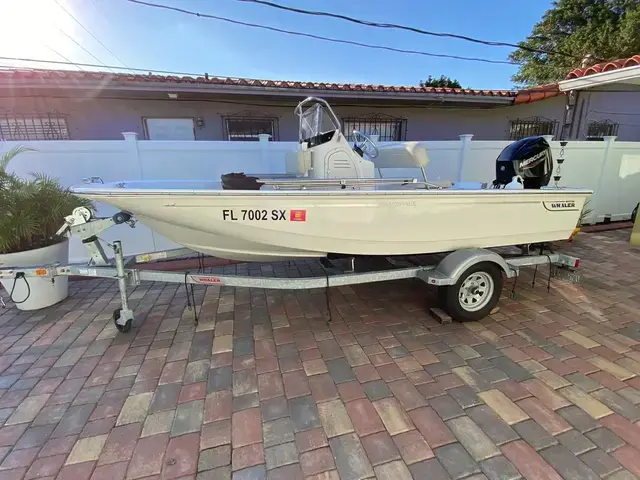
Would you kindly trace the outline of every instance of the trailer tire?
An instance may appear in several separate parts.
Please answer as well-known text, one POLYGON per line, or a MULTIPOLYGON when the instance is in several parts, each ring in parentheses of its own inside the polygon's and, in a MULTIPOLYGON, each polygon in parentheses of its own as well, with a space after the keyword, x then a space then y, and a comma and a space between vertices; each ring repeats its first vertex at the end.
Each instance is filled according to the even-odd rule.
POLYGON ((482 262, 468 268, 459 278, 456 284, 440 287, 438 291, 441 305, 444 309, 453 319, 461 322, 470 321, 476 321, 486 317, 497 304, 501 295, 503 284, 503 276, 502 269, 496 264, 489 262, 482 262))
POLYGON ((130 331, 132 326, 132 320, 127 320, 127 322, 123 325, 121 325, 116 321, 120 318, 121 314, 121 308, 119 308, 113 311, 113 318, 114 324, 119 332, 124 333, 126 333, 130 331))
POLYGON ((112 218, 115 224, 119 225, 131 220, 131 214, 124 212, 119 212, 115 214, 114 214, 112 218))

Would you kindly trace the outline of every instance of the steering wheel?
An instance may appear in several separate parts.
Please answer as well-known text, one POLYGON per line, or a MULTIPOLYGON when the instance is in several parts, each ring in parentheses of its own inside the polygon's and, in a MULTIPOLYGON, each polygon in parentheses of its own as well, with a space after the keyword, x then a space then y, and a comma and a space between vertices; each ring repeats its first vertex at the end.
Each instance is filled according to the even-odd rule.
POLYGON ((371 138, 365 134, 357 130, 353 130, 354 140, 354 148, 357 147, 361 151, 367 154, 368 158, 374 159, 378 157, 379 153, 378 148, 371 138), (358 145, 359 141, 361 143, 358 145))

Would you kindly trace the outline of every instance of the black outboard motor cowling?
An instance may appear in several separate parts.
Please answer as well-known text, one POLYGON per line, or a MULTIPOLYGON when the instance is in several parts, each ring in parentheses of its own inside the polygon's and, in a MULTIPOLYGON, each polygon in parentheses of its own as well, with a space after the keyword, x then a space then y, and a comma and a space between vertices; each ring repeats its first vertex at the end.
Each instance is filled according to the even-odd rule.
POLYGON ((553 170, 553 161, 550 146, 543 136, 524 138, 509 145, 501 152, 496 161, 496 179, 493 184, 495 188, 502 188, 513 180, 514 176, 518 175, 522 177, 525 189, 538 189, 549 184, 553 170))

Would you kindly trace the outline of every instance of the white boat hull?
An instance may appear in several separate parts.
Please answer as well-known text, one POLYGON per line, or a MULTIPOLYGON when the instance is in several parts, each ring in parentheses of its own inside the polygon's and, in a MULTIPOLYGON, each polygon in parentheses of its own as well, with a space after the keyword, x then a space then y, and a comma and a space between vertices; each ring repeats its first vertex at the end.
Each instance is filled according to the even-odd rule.
POLYGON ((472 247, 492 247, 564 240, 572 233, 590 191, 561 189, 525 190, 348 190, 292 191, 272 190, 248 191, 184 188, 184 181, 178 188, 158 182, 138 186, 132 182, 120 189, 107 185, 80 187, 75 190, 79 195, 112 205, 134 214, 140 221, 168 238, 193 250, 223 258, 246 261, 265 261, 299 257, 323 257, 330 253, 352 255, 399 255, 441 252, 472 247))
POLYGON ((301 258, 322 257, 327 254, 302 250, 295 250, 243 240, 238 238, 228 237, 190 228, 186 228, 142 215, 136 215, 137 219, 152 229, 175 242, 200 253, 230 260, 245 261, 265 262, 290 258, 301 258))

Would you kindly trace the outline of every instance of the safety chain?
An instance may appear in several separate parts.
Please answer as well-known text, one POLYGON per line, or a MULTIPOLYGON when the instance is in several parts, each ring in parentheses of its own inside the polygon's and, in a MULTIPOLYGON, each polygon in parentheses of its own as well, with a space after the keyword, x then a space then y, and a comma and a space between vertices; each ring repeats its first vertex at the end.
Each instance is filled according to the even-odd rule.
POLYGON ((560 142, 561 147, 560 154, 559 152, 559 157, 557 160, 558 165, 557 166, 554 177, 555 187, 558 187, 558 182, 560 181, 561 177, 561 165, 562 165, 564 161, 565 147, 566 146, 568 142, 564 141, 560 142))

